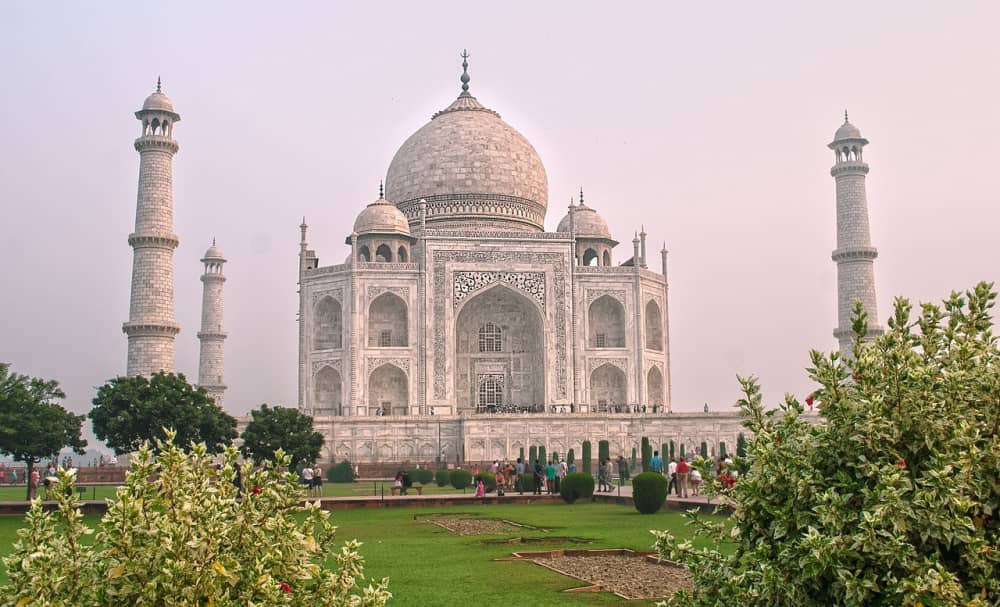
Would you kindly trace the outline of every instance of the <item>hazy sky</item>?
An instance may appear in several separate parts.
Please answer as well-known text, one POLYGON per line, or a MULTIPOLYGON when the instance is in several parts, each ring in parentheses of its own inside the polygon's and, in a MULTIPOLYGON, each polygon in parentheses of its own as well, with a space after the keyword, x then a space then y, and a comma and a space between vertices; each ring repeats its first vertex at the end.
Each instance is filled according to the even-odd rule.
POLYGON ((138 156, 131 145, 140 128, 133 115, 160 76, 182 120, 174 129, 181 149, 174 162, 176 254, 176 368, 196 380, 201 297, 200 258, 215 236, 226 254, 226 408, 238 415, 263 402, 296 404, 297 225, 305 214, 321 265, 342 262, 354 217, 373 198, 398 145, 459 93, 460 50, 470 49, 471 92, 532 141, 545 163, 551 190, 546 226, 553 230, 580 184, 620 241, 615 263, 631 257, 631 234, 644 223, 655 252, 665 240, 670 254, 670 319, 674 408, 729 407, 738 396, 737 373, 760 375, 769 402, 811 390, 804 371, 810 348, 835 349, 836 296, 833 153, 826 148, 846 109, 870 143, 866 155, 880 318, 883 322, 895 294, 936 301, 979 280, 1000 281, 1000 196, 996 182, 1000 140, 1000 5, 994 2, 599 3, 578 2, 432 3, 5 3, 0 13, 0 357, 22 372, 61 381, 71 410, 86 411, 98 385, 125 370, 126 339, 120 329, 128 314, 138 156))

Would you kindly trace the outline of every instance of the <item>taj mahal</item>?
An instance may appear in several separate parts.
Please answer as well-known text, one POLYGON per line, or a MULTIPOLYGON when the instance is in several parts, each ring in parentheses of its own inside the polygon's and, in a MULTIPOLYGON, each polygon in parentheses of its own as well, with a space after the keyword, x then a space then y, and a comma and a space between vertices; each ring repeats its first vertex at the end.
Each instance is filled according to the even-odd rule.
MULTIPOLYGON (((741 425, 734 412, 672 412, 668 265, 665 245, 649 260, 644 226, 616 240, 602 214, 611 204, 585 199, 583 188, 556 212, 561 217, 554 232, 544 230, 549 204, 548 178, 542 161, 530 141, 470 93, 468 55, 463 53, 460 94, 403 142, 390 162, 376 200, 360 207, 352 228, 339 234, 311 234, 302 219, 296 274, 298 285, 298 405, 325 437, 324 456, 356 462, 459 462, 514 458, 534 444, 561 455, 587 441, 610 440, 612 454, 629 456, 645 435, 655 446, 672 440, 692 452, 705 442, 713 453, 724 443, 734 448, 741 425), (347 258, 324 263, 342 241, 350 248, 347 258)), ((180 117, 159 85, 136 115, 144 126, 135 146, 141 157, 135 231, 128 239, 134 250, 131 316, 122 328, 128 337, 128 374, 145 374, 173 368, 173 342, 180 329, 173 319, 173 251, 180 241, 172 231, 171 158, 179 149, 172 132, 180 117)), ((850 308, 857 298, 865 304, 872 334, 877 333, 873 264, 877 253, 870 241, 862 148, 868 143, 846 118, 833 140, 838 226, 837 268, 840 317, 835 334, 845 351, 849 344, 850 308)), ((222 406, 224 393, 223 254, 214 241, 205 256, 199 383, 222 406)))

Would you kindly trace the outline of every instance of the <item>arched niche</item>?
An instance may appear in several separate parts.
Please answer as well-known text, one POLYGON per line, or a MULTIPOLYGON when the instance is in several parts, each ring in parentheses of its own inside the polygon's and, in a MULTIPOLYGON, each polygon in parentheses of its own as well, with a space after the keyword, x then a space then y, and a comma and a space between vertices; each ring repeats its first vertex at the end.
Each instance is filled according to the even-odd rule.
POLYGON ((648 404, 659 407, 665 404, 665 397, 663 376, 660 370, 657 366, 653 366, 648 371, 646 380, 647 396, 647 400, 648 404))
POLYGON ((315 374, 314 389, 314 415, 342 415, 342 378, 338 371, 329 366, 324 366, 315 374))
POLYGON ((369 414, 379 413, 383 415, 407 415, 409 408, 409 392, 407 375, 403 370, 392 364, 386 363, 376 368, 369 377, 368 386, 368 398, 369 414))
POLYGON ((338 349, 342 347, 343 318, 341 304, 334 298, 328 296, 322 298, 316 305, 314 318, 313 335, 314 349, 318 350, 331 349, 338 349))
POLYGON ((542 311, 535 302, 515 289, 502 284, 497 284, 468 298, 459 311, 455 323, 455 394, 459 411, 487 411, 502 406, 527 407, 545 404, 545 335, 542 311))
POLYGON ((604 295, 594 300, 588 310, 588 347, 593 348, 625 348, 625 310, 621 302, 609 295, 604 295))
POLYGON ((599 411, 606 411, 616 406, 622 406, 627 404, 627 379, 624 372, 618 367, 608 362, 596 368, 591 374, 590 381, 591 404, 599 411))
POLYGON ((663 351, 663 346, 662 314, 659 307, 655 300, 649 300, 645 307, 645 345, 648 350, 663 351))
POLYGON ((408 316, 406 303, 394 293, 387 292, 378 296, 371 302, 368 312, 368 347, 406 347, 408 343, 408 316))

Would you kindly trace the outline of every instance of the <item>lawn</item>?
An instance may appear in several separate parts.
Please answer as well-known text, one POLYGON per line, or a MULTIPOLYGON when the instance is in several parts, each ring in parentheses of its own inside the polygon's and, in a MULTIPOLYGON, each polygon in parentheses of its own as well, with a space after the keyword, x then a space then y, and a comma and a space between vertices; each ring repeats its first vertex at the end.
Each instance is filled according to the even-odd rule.
MULTIPOLYGON (((680 537, 688 534, 678 513, 665 511, 652 515, 640 515, 632 507, 590 502, 571 505, 559 503, 531 505, 474 505, 450 508, 388 508, 335 511, 333 515, 341 539, 357 538, 365 543, 361 550, 367 561, 366 573, 371 578, 390 577, 390 589, 395 595, 391 605, 465 605, 475 599, 501 598, 505 603, 537 606, 625 604, 648 607, 656 601, 626 601, 608 593, 564 593, 560 591, 583 584, 528 562, 498 562, 493 559, 509 556, 515 550, 541 550, 564 547, 649 549, 652 541, 649 529, 671 529, 680 537), (536 546, 484 545, 482 536, 457 536, 425 521, 433 513, 466 513, 479 516, 504 519, 549 530, 527 530, 516 535, 527 537, 564 536, 592 540, 588 546, 572 544, 536 546)), ((21 517, 0 517, 0 554, 7 554, 22 521, 21 517)), ((88 517, 87 524, 96 525, 98 517, 88 517)), ((4 572, 0 570, 0 581, 6 581, 4 572)), ((495 537, 513 537, 509 534, 495 537)))

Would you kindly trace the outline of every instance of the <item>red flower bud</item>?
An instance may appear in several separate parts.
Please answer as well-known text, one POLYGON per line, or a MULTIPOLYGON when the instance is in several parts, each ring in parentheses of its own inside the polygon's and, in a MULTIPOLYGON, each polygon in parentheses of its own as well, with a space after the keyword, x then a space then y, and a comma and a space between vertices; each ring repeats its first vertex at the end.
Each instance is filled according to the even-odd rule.
POLYGON ((281 583, 280 581, 280 589, 286 593, 291 593, 291 585, 286 582, 282 581, 281 583))
POLYGON ((814 403, 814 399, 812 394, 810 394, 805 400, 806 404, 810 406, 811 407, 814 403))
POLYGON ((254 495, 259 495, 262 491, 261 487, 257 486, 254 486, 250 492, 254 495))
POLYGON ((899 459, 896 463, 897 466, 902 469, 902 468, 906 468, 906 463, 903 459, 899 459))
POLYGON ((776 444, 780 443, 780 436, 777 434, 776 433, 774 438, 776 444))

